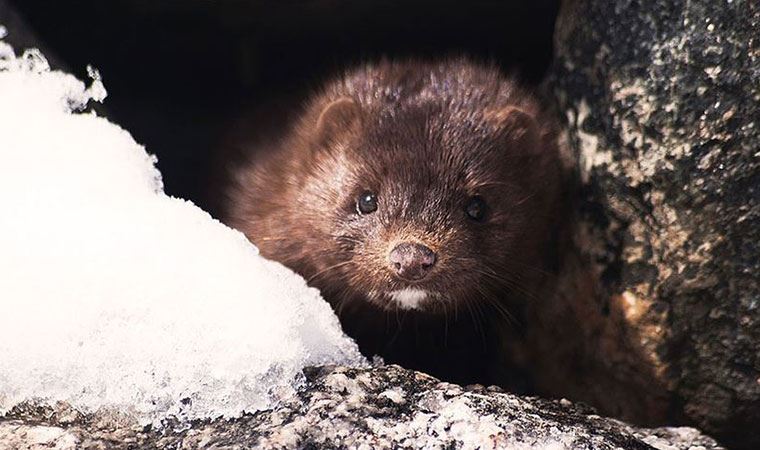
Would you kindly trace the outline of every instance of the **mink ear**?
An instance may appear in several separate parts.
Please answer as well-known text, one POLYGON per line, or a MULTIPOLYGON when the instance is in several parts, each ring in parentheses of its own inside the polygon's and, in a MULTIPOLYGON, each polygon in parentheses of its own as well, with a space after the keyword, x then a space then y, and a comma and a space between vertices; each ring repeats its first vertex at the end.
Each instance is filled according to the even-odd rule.
POLYGON ((359 106, 354 100, 344 97, 333 101, 324 107, 318 118, 316 128, 316 134, 321 144, 325 143, 339 138, 356 130, 361 124, 361 111, 359 106))
POLYGON ((535 117, 526 111, 516 106, 510 106, 499 110, 486 112, 485 116, 486 120, 493 124, 500 134, 511 140, 529 143, 534 143, 539 137, 539 127, 535 117))

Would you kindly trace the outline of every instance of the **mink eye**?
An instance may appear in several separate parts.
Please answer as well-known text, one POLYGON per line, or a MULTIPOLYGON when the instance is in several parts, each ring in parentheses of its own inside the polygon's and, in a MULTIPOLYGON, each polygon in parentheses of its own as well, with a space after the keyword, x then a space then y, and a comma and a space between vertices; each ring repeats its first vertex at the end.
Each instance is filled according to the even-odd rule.
POLYGON ((356 207, 358 214, 369 214, 377 210, 377 198, 376 194, 370 191, 365 191, 357 198, 356 207))
POLYGON ((465 211, 468 217, 473 220, 478 221, 483 221, 485 217, 487 208, 486 204, 483 198, 479 196, 473 196, 469 201, 466 206, 465 211))

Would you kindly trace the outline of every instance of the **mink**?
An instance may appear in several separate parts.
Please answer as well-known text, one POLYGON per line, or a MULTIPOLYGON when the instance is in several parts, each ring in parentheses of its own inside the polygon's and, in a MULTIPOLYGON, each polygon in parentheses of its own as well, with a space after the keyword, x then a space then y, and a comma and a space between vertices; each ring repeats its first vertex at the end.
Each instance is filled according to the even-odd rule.
POLYGON ((356 339, 362 352, 454 382, 521 386, 517 390, 527 389, 520 373, 519 355, 508 355, 513 343, 520 340, 525 305, 537 300, 550 277, 552 247, 559 215, 560 166, 555 127, 534 94, 494 67, 460 58, 434 62, 385 61, 359 66, 329 80, 300 106, 290 108, 288 120, 259 131, 257 138, 237 145, 244 149, 245 159, 234 163, 223 195, 222 221, 244 233, 259 249, 263 256, 280 262, 304 277, 334 308, 346 333, 356 339))

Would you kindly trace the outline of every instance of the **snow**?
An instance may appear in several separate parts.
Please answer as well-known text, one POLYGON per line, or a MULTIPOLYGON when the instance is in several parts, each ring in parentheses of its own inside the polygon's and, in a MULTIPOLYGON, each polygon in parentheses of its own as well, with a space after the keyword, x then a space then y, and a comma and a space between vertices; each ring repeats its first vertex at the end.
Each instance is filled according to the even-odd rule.
POLYGON ((16 57, 10 46, 0 41, 0 304, 0 416, 23 400, 64 401, 83 411, 115 410, 128 413, 145 424, 172 415, 184 418, 231 416, 273 406, 279 397, 297 387, 301 369, 307 365, 330 363, 364 365, 356 345, 342 333, 336 317, 315 289, 307 287, 304 280, 280 264, 263 259, 242 234, 226 227, 190 202, 165 195, 155 159, 124 130, 91 112, 81 112, 90 101, 102 101, 107 93, 95 69, 87 68, 93 81, 89 87, 69 74, 52 71, 38 50, 16 57))

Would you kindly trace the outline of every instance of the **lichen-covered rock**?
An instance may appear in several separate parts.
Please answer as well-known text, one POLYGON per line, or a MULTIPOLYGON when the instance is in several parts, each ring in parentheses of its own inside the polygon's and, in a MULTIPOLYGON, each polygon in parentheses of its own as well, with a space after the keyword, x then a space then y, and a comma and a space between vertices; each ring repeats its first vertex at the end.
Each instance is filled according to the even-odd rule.
MULTIPOLYGON (((546 323, 558 323, 557 337, 580 335, 556 352, 555 363, 573 361, 579 375, 570 385, 571 394, 597 405, 605 412, 643 421, 688 420, 734 446, 760 449, 760 280, 760 4, 755 0, 569 0, 562 6, 555 37, 555 63, 549 85, 568 124, 568 144, 577 159, 582 199, 577 209, 581 220, 573 235, 581 254, 570 264, 573 277, 562 280, 560 301, 569 303, 544 317, 546 323)), ((538 382, 546 388, 561 381, 550 376, 538 382)))
POLYGON ((40 448, 73 449, 125 449, 148 448, 198 449, 287 448, 340 448, 363 449, 387 448, 462 449, 632 449, 704 450, 720 448, 713 440, 690 428, 672 428, 652 430, 633 428, 615 420, 599 417, 586 407, 575 406, 566 401, 550 401, 519 397, 496 390, 479 387, 467 388, 440 382, 432 377, 395 366, 384 366, 368 369, 326 367, 307 370, 305 387, 299 393, 283 401, 277 408, 231 420, 220 419, 187 423, 168 422, 161 429, 136 427, 113 416, 85 416, 62 405, 57 408, 22 405, 0 420, 0 448, 27 450, 40 448))

